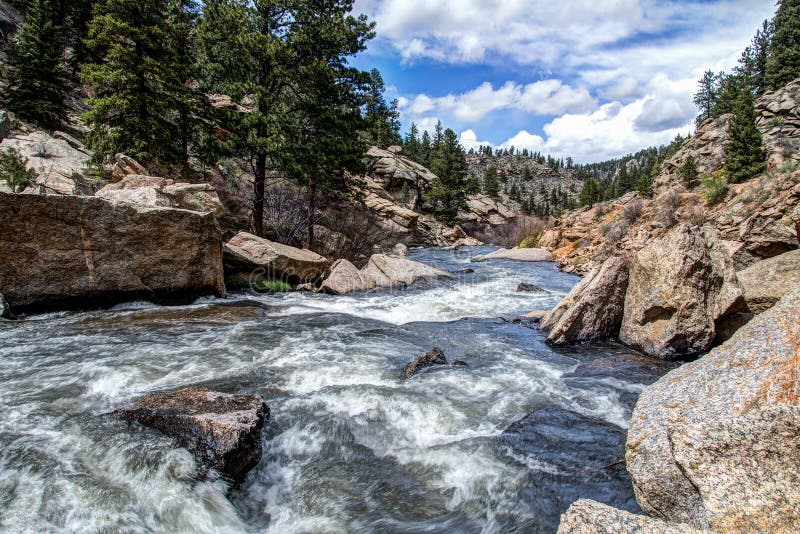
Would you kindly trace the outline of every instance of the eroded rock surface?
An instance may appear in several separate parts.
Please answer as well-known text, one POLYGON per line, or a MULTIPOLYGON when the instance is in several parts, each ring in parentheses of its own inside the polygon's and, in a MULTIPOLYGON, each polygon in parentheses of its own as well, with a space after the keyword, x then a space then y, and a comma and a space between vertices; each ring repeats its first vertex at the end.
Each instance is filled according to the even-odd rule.
POLYGON ((125 420, 135 421, 158 430, 174 438, 206 465, 236 481, 242 481, 248 472, 258 463, 262 455, 260 433, 264 423, 269 416, 269 409, 260 395, 234 395, 216 392, 203 388, 193 387, 166 393, 154 393, 137 399, 132 408, 118 411, 125 420))
POLYGON ((258 270, 263 270, 261 274, 267 278, 281 279, 291 283, 312 282, 321 278, 331 263, 328 259, 310 250, 296 248, 267 240, 246 232, 241 231, 224 245, 224 259, 226 266, 229 270, 240 272, 258 270))
POLYGON ((449 273, 426 264, 403 257, 396 257, 383 254, 375 254, 369 260, 366 266, 359 271, 350 261, 342 259, 334 263, 327 277, 322 283, 321 290, 328 293, 339 295, 376 289, 404 288, 419 283, 429 283, 441 279, 450 279, 454 277, 449 273))
POLYGON ((580 499, 571 505, 567 511, 561 516, 561 521, 558 530, 558 534, 698 534, 703 531, 698 530, 686 524, 669 523, 665 521, 631 513, 594 501, 586 499, 580 499))
POLYGON ((744 290, 744 297, 749 311, 754 314, 762 313, 770 308, 782 298, 791 287, 800 283, 800 250, 790 252, 758 262, 736 274, 744 290))
POLYGON ((529 262, 544 262, 553 260, 552 255, 544 249, 538 248, 530 248, 508 249, 502 248, 490 253, 473 257, 471 261, 480 262, 498 259, 529 262))

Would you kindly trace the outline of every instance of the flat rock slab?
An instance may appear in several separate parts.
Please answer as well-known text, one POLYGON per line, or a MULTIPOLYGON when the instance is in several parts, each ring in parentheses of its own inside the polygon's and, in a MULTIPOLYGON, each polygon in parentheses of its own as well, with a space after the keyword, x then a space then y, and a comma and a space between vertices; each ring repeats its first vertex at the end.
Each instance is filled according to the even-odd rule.
POLYGON ((224 245, 224 260, 227 268, 240 271, 245 270, 261 270, 264 277, 268 279, 279 279, 291 283, 304 283, 313 282, 321 278, 330 265, 330 260, 310 250, 297 248, 264 239, 246 232, 240 232, 224 245))
POLYGON ((258 463, 262 455, 260 435, 264 422, 269 416, 269 409, 260 395, 235 395, 211 391, 205 388, 192 387, 171 392, 150 394, 135 400, 133 408, 117 412, 126 420, 133 421, 158 430, 174 438, 206 465, 237 482, 243 480, 249 470, 258 463))
POLYGON ((538 248, 531 248, 509 249, 502 248, 486 255, 481 255, 473 257, 471 261, 476 262, 480 262, 492 260, 508 260, 530 262, 541 262, 554 261, 551 253, 544 249, 538 248))
POLYGON ((703 532, 684 524, 669 523, 665 521, 623 511, 589 499, 580 499, 571 505, 561 517, 558 534, 693 534, 703 532))

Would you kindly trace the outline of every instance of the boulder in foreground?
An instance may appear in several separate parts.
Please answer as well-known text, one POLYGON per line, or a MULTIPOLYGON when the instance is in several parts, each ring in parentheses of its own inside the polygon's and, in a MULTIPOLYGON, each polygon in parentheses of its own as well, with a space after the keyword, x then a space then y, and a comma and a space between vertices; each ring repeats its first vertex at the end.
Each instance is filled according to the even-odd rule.
POLYGON ((755 317, 723 345, 696 361, 677 368, 643 391, 634 409, 628 434, 626 458, 639 504, 649 514, 672 521, 689 523, 696 527, 729 532, 795 532, 800 521, 800 336, 800 288, 799 284, 769 310, 755 317))
POLYGON ((174 438, 206 465, 236 481, 242 481, 249 470, 258 463, 262 455, 260 435, 264 422, 269 416, 269 409, 260 395, 232 395, 193 387, 166 393, 154 393, 137 399, 132 409, 120 410, 120 415, 128 421, 136 421, 146 426, 154 428, 174 438))
POLYGON ((569 508, 561 517, 561 522, 558 529, 558 534, 693 534, 702 532, 684 524, 674 524, 621 510, 609 506, 598 502, 586 499, 580 499, 572 504, 569 508))
POLYGON ((328 259, 310 250, 297 248, 267 240, 246 232, 241 231, 224 245, 224 260, 227 268, 237 272, 260 270, 264 278, 279 279, 292 284, 313 282, 321 278, 331 263, 328 259))
POLYGON ((0 193, 0 289, 15 313, 53 309, 82 308, 110 305, 125 301, 145 299, 160 302, 189 302, 203 295, 225 296, 220 230, 213 216, 183 210, 119 203, 93 197, 14 195, 0 193))
POLYGON ((499 259, 504 260, 531 262, 542 262, 553 261, 553 257, 547 250, 540 248, 530 248, 508 249, 502 248, 489 254, 476 256, 471 259, 475 262, 480 262, 499 259))

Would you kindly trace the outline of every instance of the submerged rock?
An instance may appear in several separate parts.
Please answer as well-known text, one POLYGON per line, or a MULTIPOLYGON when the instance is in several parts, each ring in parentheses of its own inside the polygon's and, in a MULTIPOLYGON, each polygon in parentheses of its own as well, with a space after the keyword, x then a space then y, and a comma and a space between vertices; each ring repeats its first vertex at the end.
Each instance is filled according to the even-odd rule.
POLYGON ((677 368, 643 391, 633 412, 627 439, 627 463, 639 503, 646 512, 668 520, 689 523, 696 527, 729 532, 794 532, 800 522, 800 383, 800 284, 796 286, 773 307, 754 318, 723 345, 696 361, 677 368))
POLYGON ((800 283, 800 250, 785 253, 759 262, 738 273, 737 276, 744 289, 744 297, 749 311, 755 314, 762 313, 774 305, 794 285, 800 283))
POLYGON ((205 464, 236 481, 242 481, 249 470, 258 463, 262 455, 260 435, 264 422, 269 416, 269 409, 260 395, 234 395, 216 392, 203 388, 192 387, 166 393, 154 393, 137 399, 131 409, 122 410, 118 412, 125 420, 135 421, 158 430, 174 438, 205 464))
POLYGON ((686 524, 669 523, 665 521, 631 513, 588 499, 580 499, 572 504, 562 516, 558 530, 558 534, 693 534, 703 532, 693 528, 686 524))
POLYGON ((328 259, 310 250, 296 248, 267 240, 246 232, 241 231, 224 245, 224 260, 227 269, 236 271, 255 270, 263 270, 262 274, 267 278, 283 280, 291 284, 313 282, 321 278, 331 263, 328 259))
POLYGON ((709 349, 717 336, 718 321, 744 308, 743 291, 736 277, 733 263, 726 248, 721 242, 712 228, 679 224, 663 238, 651 243, 633 256, 619 337, 622 342, 651 356, 667 359, 673 359, 688 354, 700 353, 709 349))
POLYGON ((622 257, 611 257, 600 267, 589 273, 578 287, 577 291, 565 298, 567 305, 565 310, 560 304, 552 314, 559 314, 556 321, 542 319, 542 326, 546 325, 551 331, 546 341, 556 344, 561 344, 603 339, 618 334, 624 313, 625 297, 629 279, 628 260, 622 257))
POLYGON ((109 305, 131 300, 180 301, 189 302, 203 295, 225 296, 221 256, 221 233, 214 217, 189 211, 119 203, 93 197, 20 195, 0 194, 0 289, 16 313, 49 309, 82 308, 109 305))
POLYGON ((542 262, 553 261, 553 257, 547 250, 540 248, 530 248, 508 249, 502 248, 489 254, 476 256, 471 259, 475 262, 480 262, 497 259, 501 259, 517 261, 532 262, 542 262))
POLYGON ((518 286, 516 290, 517 292, 540 293, 546 293, 548 292, 535 284, 522 282, 518 286))
POLYGON ((412 377, 421 370, 425 368, 437 365, 447 365, 448 362, 443 351, 439 348, 434 348, 429 352, 419 356, 414 360, 408 363, 405 367, 403 373, 405 378, 408 379, 412 377))

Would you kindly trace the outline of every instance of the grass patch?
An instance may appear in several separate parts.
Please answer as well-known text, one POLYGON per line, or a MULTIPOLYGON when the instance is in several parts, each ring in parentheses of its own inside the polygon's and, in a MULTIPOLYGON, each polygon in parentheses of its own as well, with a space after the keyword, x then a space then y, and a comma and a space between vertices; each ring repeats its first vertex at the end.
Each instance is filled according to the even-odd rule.
POLYGON ((262 280, 252 281, 249 279, 241 277, 234 277, 226 279, 225 284, 229 290, 251 290, 262 293, 271 293, 288 292, 292 291, 291 285, 281 280, 262 280))

